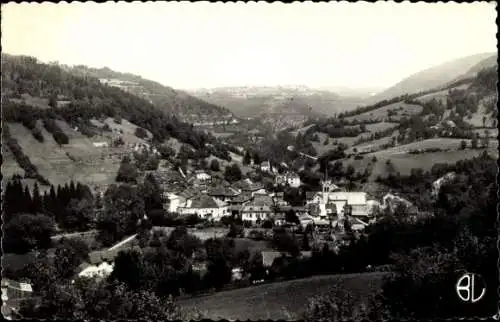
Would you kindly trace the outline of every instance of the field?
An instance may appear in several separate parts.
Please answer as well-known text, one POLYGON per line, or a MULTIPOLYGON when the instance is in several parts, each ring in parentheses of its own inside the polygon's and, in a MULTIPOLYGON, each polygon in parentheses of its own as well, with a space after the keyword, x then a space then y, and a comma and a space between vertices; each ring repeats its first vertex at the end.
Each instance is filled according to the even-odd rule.
POLYGON ((269 251, 273 249, 268 246, 268 243, 265 241, 259 241, 246 238, 236 238, 234 239, 235 243, 235 247, 237 251, 242 251, 246 249, 248 249, 251 253, 263 251, 269 251))
POLYGON ((395 103, 381 107, 375 110, 363 113, 358 115, 351 116, 344 118, 347 120, 367 120, 374 119, 382 121, 388 118, 388 111, 393 109, 396 113, 391 118, 397 120, 404 116, 408 117, 412 115, 416 115, 422 111, 422 107, 418 105, 411 104, 407 104, 403 102, 399 102, 395 103))
MULTIPOLYGON (((446 96, 448 95, 449 89, 444 90, 440 91, 437 92, 424 95, 417 98, 416 99, 420 101, 425 102, 430 100, 434 98, 441 101, 442 103, 446 103, 446 96)), ((466 84, 451 88, 454 90, 464 90, 468 88, 470 84, 466 84)))
MULTIPOLYGON (((421 168, 424 170, 430 170, 435 163, 454 163, 460 160, 471 159, 478 156, 485 151, 481 149, 473 150, 469 148, 464 150, 458 150, 461 139, 456 139, 440 138, 438 139, 432 139, 416 142, 379 151, 363 155, 362 159, 355 160, 354 158, 345 159, 341 160, 345 168, 349 165, 353 166, 357 172, 362 172, 367 168, 372 169, 369 181, 373 181, 379 176, 383 177, 388 175, 388 168, 386 164, 386 160, 391 160, 395 172, 400 172, 401 175, 409 175, 412 168, 421 168), (408 151, 419 149, 430 149, 435 148, 450 149, 450 151, 431 152, 427 152, 420 154, 409 154, 408 151), (376 157, 377 160, 373 165, 372 158, 376 157)), ((492 139, 488 151, 491 155, 498 156, 498 141, 492 139)), ((366 143, 371 144, 376 141, 366 143)))
POLYGON ((114 181, 119 165, 119 159, 111 159, 103 158, 102 149, 94 147, 92 141, 99 141, 98 137, 91 140, 73 129, 65 123, 61 121, 57 122, 70 139, 69 144, 61 146, 55 142, 53 137, 42 125, 39 120, 37 126, 39 127, 44 137, 44 143, 38 142, 33 136, 29 130, 19 123, 9 123, 12 135, 16 138, 23 151, 37 168, 40 174, 45 177, 53 184, 57 185, 64 184, 72 180, 78 181, 88 184, 108 184, 114 181))
POLYGON ((296 320, 301 318, 310 298, 328 291, 333 285, 338 285, 362 296, 371 294, 381 286, 383 273, 363 273, 359 274, 316 276, 308 278, 261 285, 234 290, 220 292, 212 295, 182 300, 178 301, 184 312, 200 311, 206 318, 216 320, 222 319, 235 320, 266 320, 270 319, 275 320, 281 319, 296 320))
POLYGON ((366 129, 371 132, 374 133, 383 131, 390 128, 394 128, 398 126, 398 123, 392 122, 378 122, 380 123, 368 124, 366 125, 366 129))

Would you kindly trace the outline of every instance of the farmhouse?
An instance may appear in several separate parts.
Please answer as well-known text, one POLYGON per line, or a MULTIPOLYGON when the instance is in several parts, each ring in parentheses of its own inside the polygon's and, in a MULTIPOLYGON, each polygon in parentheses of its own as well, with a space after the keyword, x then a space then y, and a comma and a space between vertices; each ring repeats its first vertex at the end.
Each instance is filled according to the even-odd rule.
POLYGON ((250 193, 251 195, 252 196, 256 194, 265 194, 266 192, 263 185, 259 183, 253 183, 250 179, 246 178, 248 179, 243 179, 233 184, 232 187, 239 191, 241 193, 250 193))
POLYGON ((263 172, 271 172, 271 166, 269 161, 266 161, 262 162, 260 166, 260 170, 263 172))
POLYGON ((186 206, 178 208, 178 212, 183 215, 196 215, 200 218, 205 219, 211 219, 215 221, 220 221, 222 217, 226 216, 230 216, 229 206, 221 206, 213 197, 203 194, 201 194, 191 200, 188 200, 186 206))
POLYGON ((299 188, 301 184, 301 180, 299 175, 293 172, 289 171, 282 175, 277 175, 275 178, 275 184, 278 185, 288 185, 293 188, 299 188))
POLYGON ((239 195, 241 193, 240 192, 233 188, 220 184, 216 186, 209 188, 207 194, 217 200, 222 202, 227 203, 233 198, 239 195))
POLYGON ((242 221, 249 221, 253 223, 269 219, 273 213, 273 202, 272 198, 266 195, 255 195, 254 200, 244 206, 242 210, 242 221))
POLYGON ((78 273, 78 277, 93 278, 104 278, 108 276, 112 273, 114 265, 115 264, 109 264, 106 262, 102 262, 101 264, 97 265, 82 264, 80 267, 81 271, 78 273))

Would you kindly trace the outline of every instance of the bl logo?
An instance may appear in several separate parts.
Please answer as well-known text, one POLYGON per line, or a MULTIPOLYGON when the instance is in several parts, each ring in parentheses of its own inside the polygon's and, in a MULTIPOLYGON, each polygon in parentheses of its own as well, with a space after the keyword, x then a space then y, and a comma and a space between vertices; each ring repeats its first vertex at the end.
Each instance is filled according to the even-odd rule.
POLYGON ((486 290, 486 285, 480 275, 472 273, 467 273, 460 277, 456 285, 456 289, 458 296, 462 301, 471 303, 475 303, 479 301, 484 297, 486 290))

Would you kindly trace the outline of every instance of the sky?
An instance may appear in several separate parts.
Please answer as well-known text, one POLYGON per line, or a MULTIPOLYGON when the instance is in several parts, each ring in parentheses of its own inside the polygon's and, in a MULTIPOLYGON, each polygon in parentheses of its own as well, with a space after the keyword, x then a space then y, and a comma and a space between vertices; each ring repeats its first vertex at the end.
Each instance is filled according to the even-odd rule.
POLYGON ((415 3, 367 2, 296 3, 290 4, 258 2, 248 3, 169 2, 147 3, 46 3, 10 3, 2 6, 2 50, 7 53, 35 56, 43 62, 56 61, 70 65, 82 64, 97 68, 106 66, 117 71, 133 73, 175 88, 186 89, 237 86, 305 85, 311 87, 341 86, 351 88, 385 88, 418 71, 456 58, 483 52, 496 52, 496 12, 494 3, 481 2, 467 3, 415 3))

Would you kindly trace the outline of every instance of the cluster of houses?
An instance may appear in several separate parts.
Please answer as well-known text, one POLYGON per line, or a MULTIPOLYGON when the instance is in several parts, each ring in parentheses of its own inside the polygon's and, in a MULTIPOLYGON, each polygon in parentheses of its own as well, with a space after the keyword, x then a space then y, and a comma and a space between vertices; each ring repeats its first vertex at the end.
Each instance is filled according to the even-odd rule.
MULTIPOLYGON (((285 214, 291 210, 298 216, 302 225, 305 226, 310 223, 317 225, 331 225, 340 224, 346 216, 357 218, 354 229, 362 229, 369 224, 375 209, 382 204, 374 200, 368 200, 366 192, 348 191, 335 185, 329 180, 323 180, 321 191, 307 192, 305 201, 302 206, 291 207, 284 199, 284 193, 272 193, 266 190, 262 184, 251 180, 247 178, 233 183, 214 177, 204 170, 197 170, 186 177, 173 169, 154 172, 157 180, 162 186, 166 202, 165 209, 170 213, 175 213, 182 216, 195 215, 203 219, 216 222, 220 221, 224 217, 237 217, 250 224, 255 225, 261 224, 267 221, 272 221, 274 225, 282 225, 285 221, 285 214)), ((292 172, 275 175, 275 183, 287 185, 296 188, 301 185, 300 177, 292 172)), ((261 166, 264 170, 272 171, 268 162, 264 162, 261 166)))

